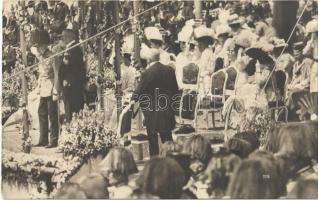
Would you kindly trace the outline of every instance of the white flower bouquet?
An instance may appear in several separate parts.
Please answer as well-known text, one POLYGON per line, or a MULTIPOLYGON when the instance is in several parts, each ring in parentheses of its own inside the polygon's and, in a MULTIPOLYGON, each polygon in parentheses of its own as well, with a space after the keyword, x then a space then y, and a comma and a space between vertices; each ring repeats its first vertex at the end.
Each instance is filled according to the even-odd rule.
POLYGON ((85 160, 91 156, 95 156, 101 153, 107 153, 109 149, 113 147, 118 145, 119 141, 117 134, 112 130, 108 128, 104 122, 104 113, 92 110, 90 110, 85 105, 85 108, 77 114, 74 114, 71 123, 67 124, 62 127, 62 132, 60 142, 61 149, 63 152, 64 156, 68 156, 79 157, 85 160))

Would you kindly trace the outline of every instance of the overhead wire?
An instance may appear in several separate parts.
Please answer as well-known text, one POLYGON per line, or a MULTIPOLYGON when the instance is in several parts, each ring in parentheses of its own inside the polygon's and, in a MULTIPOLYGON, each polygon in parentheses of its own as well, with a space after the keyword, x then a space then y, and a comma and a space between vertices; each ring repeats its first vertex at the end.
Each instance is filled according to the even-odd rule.
POLYGON ((25 67, 24 69, 10 76, 5 78, 3 81, 10 79, 23 73, 34 68, 40 64, 47 62, 47 61, 63 54, 74 48, 79 46, 93 39, 103 35, 104 34, 112 30, 117 28, 130 21, 137 17, 138 17, 168 2, 167 0, 156 5, 137 14, 115 25, 90 37, 83 40, 57 53, 56 53, 49 57, 45 59, 44 59, 37 63, 30 66, 25 67))
POLYGON ((277 62, 283 54, 285 51, 293 35, 294 31, 295 31, 297 26, 299 23, 299 22, 303 15, 307 7, 309 0, 307 0, 305 5, 300 15, 295 24, 295 25, 292 30, 286 42, 287 45, 283 46, 285 47, 283 48, 281 53, 277 59, 276 58, 275 64, 273 68, 268 76, 264 85, 262 89, 262 91, 265 90, 266 87, 277 66, 277 62))

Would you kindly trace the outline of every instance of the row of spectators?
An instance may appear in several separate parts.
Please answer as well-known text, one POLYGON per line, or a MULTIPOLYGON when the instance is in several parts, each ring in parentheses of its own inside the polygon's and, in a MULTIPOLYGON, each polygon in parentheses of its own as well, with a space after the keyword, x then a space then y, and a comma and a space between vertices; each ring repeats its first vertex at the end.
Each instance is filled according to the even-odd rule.
POLYGON ((300 124, 296 123, 274 129, 272 136, 279 135, 277 141, 268 140, 266 145, 261 147, 256 133, 250 132, 244 132, 238 133, 221 147, 217 148, 211 148, 211 143, 204 136, 196 135, 189 138, 180 137, 174 142, 167 142, 163 144, 159 156, 151 158, 145 165, 143 169, 139 171, 132 154, 129 150, 120 147, 112 149, 100 163, 98 172, 85 176, 77 182, 67 183, 58 190, 55 197, 64 199, 93 198, 103 199, 108 198, 163 198, 176 199, 181 198, 185 199, 202 198, 250 198, 254 199, 265 198, 271 199, 280 197, 295 198, 317 198, 318 183, 317 178, 317 145, 312 146, 313 142, 306 139, 303 141, 297 140, 297 136, 311 138, 317 141, 317 123, 300 124), (299 145, 305 143, 309 145, 299 145))

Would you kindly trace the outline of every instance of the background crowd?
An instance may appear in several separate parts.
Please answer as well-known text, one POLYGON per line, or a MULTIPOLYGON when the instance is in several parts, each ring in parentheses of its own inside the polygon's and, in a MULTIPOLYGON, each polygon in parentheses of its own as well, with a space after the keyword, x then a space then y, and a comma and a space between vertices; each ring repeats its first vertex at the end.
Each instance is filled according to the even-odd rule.
MULTIPOLYGON (((300 1, 297 15, 300 19, 295 27, 293 37, 280 37, 273 21, 273 3, 265 1, 255 2, 216 1, 203 3, 203 23, 195 19, 193 2, 172 1, 140 16, 138 29, 141 42, 141 62, 135 62, 133 32, 132 23, 125 23, 118 31, 122 39, 120 64, 121 70, 121 88, 124 99, 130 100, 133 93, 136 89, 136 80, 152 63, 153 57, 159 55, 155 60, 174 69, 176 83, 180 93, 191 90, 197 93, 200 101, 208 96, 221 95, 220 85, 212 85, 214 78, 232 68, 238 74, 231 85, 233 92, 214 104, 222 103, 222 115, 226 116, 235 107, 230 123, 238 132, 219 149, 212 149, 210 141, 201 135, 196 135, 186 139, 165 142, 145 166, 140 172, 137 167, 131 152, 124 148, 119 147, 111 150, 100 164, 100 173, 89 174, 77 183, 66 183, 56 194, 56 198, 203 198, 277 198, 281 197, 300 198, 317 198, 318 184, 317 178, 318 140, 317 132, 318 64, 318 6, 316 1, 305 2, 300 1), (314 121, 303 123, 295 122, 290 124, 278 126, 268 132, 265 143, 260 147, 259 135, 255 132, 248 132, 248 123, 259 113, 268 111, 279 106, 284 106, 288 121, 314 121)), ((3 89, 2 102, 12 107, 18 107, 18 99, 22 99, 21 83, 10 76, 23 69, 19 33, 19 26, 23 28, 26 44, 28 65, 32 65, 66 49, 114 25, 113 12, 111 2, 85 1, 64 2, 60 1, 29 1, 25 6, 15 5, 3 16, 3 89)), ((58 143, 59 108, 56 101, 62 96, 64 104, 65 122, 71 121, 72 114, 79 111, 87 104, 94 102, 97 96, 97 85, 103 85, 110 111, 106 112, 106 122, 111 127, 116 128, 117 111, 114 107, 116 103, 115 93, 116 81, 114 33, 108 32, 102 42, 104 47, 102 74, 98 70, 98 37, 39 65, 27 74, 29 92, 36 90, 41 97, 38 112, 41 136, 38 146, 56 147, 58 143), (47 137, 50 128, 50 139, 47 137)), ((120 22, 133 15, 132 2, 120 2, 120 22)), ((149 8, 161 2, 142 2, 142 9, 149 8)), ((172 119, 161 119, 158 124, 172 123, 172 119)), ((174 125, 158 129, 171 131, 174 125)))
POLYGON ((55 197, 60 198, 97 198, 101 199, 108 198, 167 198, 172 199, 181 198, 186 199, 191 198, 277 198, 281 197, 294 198, 317 198, 317 148, 316 144, 317 140, 317 123, 303 125, 297 123, 273 130, 273 138, 268 139, 266 145, 260 147, 260 143, 254 132, 244 132, 238 133, 221 148, 211 148, 211 144, 208 139, 200 135, 196 135, 186 139, 179 139, 174 142, 166 142, 162 146, 159 156, 153 157, 146 163, 143 169, 139 171, 130 151, 122 147, 112 149, 98 166, 98 172, 86 176, 75 183, 67 183, 58 190, 55 197), (311 137, 310 141, 306 141, 309 146, 302 146, 299 138, 311 137))

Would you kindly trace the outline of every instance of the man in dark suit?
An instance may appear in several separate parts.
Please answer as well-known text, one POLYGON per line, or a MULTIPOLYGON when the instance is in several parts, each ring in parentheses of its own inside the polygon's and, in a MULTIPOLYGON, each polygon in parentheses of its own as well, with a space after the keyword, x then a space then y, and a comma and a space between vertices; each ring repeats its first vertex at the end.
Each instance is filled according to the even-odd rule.
MULTIPOLYGON (((65 117, 67 122, 71 122, 72 114, 79 112, 84 106, 84 97, 83 93, 85 85, 86 78, 86 74, 85 67, 83 59, 83 53, 80 47, 76 46, 77 47, 71 49, 64 54, 63 62, 59 70, 59 78, 60 84, 62 91, 65 110, 65 117)), ((73 46, 77 43, 77 39, 74 32, 67 29, 62 32, 62 44, 65 48, 69 48, 73 46)))
POLYGON ((159 50, 152 48, 145 51, 141 50, 141 56, 147 60, 148 66, 146 70, 141 75, 140 81, 131 99, 136 102, 139 101, 141 110, 143 111, 149 142, 149 150, 151 156, 158 155, 159 151, 158 136, 158 132, 163 143, 167 141, 172 141, 172 135, 171 131, 175 128, 175 121, 173 108, 175 101, 175 96, 178 92, 178 88, 174 70, 170 67, 159 62, 160 52, 159 50), (147 52, 145 56, 143 56, 143 52, 147 52))

